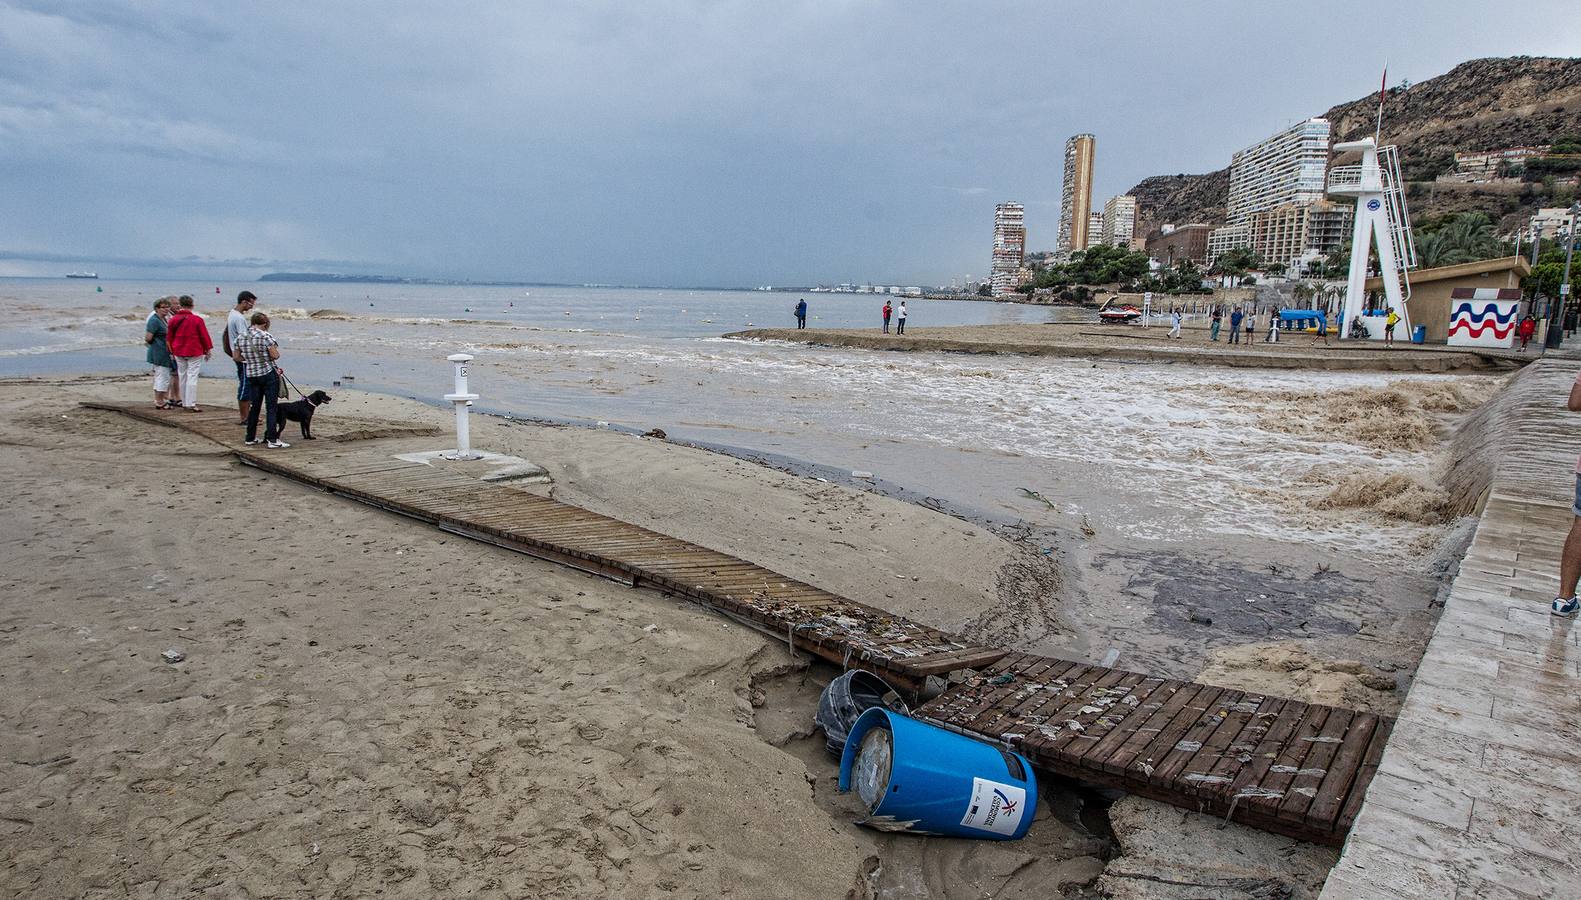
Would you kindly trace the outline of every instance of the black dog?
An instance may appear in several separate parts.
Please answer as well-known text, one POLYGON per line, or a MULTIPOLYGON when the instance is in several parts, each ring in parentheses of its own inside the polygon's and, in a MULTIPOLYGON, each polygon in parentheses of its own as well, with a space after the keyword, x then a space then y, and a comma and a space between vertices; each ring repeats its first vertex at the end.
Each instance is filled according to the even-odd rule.
POLYGON ((315 439, 311 433, 311 424, 316 408, 331 401, 331 396, 322 390, 315 390, 300 400, 277 404, 278 428, 282 433, 286 422, 295 421, 300 423, 302 438, 306 440, 315 439))

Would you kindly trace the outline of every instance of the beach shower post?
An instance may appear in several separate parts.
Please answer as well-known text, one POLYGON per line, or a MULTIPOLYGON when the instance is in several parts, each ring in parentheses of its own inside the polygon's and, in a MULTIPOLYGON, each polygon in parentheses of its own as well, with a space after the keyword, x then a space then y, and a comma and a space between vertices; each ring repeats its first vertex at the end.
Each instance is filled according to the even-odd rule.
POLYGON ((457 447, 454 453, 446 453, 445 458, 457 460, 468 460, 481 458, 481 454, 473 453, 470 447, 468 408, 479 396, 468 391, 468 368, 473 356, 465 353, 448 355, 447 359, 454 364, 454 392, 443 397, 454 404, 456 415, 457 447))

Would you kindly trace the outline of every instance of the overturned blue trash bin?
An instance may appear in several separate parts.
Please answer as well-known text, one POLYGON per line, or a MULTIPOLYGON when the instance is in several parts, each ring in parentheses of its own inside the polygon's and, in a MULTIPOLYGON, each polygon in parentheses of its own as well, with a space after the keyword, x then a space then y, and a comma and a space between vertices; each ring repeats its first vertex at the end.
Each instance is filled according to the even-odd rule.
POLYGON ((879 706, 864 712, 851 729, 842 757, 839 788, 844 793, 854 786, 868 813, 860 823, 879 830, 1011 841, 1023 837, 1032 823, 1038 788, 1029 762, 1021 755, 917 721, 879 706))

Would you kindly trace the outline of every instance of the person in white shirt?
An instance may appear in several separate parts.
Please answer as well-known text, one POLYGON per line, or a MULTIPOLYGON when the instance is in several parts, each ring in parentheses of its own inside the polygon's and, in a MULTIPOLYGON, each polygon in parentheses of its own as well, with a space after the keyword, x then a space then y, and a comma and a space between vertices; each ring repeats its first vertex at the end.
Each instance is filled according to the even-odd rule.
POLYGON ((904 333, 907 316, 907 309, 904 299, 899 304, 897 312, 897 325, 896 334, 904 333))
POLYGON ((1173 309, 1171 315, 1171 320, 1172 326, 1168 336, 1172 338, 1182 338, 1182 329, 1183 319, 1179 309, 1173 309))
MULTIPOLYGON (((227 325, 223 338, 223 350, 227 356, 234 356, 238 340, 250 328, 249 315, 256 302, 256 297, 251 291, 243 290, 238 295, 236 304, 228 314, 227 325)), ((236 362, 238 386, 237 399, 239 414, 238 424, 246 425, 248 419, 250 406, 245 369, 241 362, 236 362)))

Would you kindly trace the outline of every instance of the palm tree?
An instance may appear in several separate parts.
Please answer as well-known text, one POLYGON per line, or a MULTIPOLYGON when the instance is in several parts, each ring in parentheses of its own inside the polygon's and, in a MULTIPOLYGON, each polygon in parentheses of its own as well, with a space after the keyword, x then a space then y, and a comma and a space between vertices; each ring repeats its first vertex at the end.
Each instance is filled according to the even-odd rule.
POLYGON ((1493 223, 1483 213, 1467 212, 1452 216, 1442 221, 1436 228, 1426 229, 1416 244, 1419 265, 1426 268, 1446 266, 1492 258, 1503 254, 1505 249, 1497 236, 1493 223))

